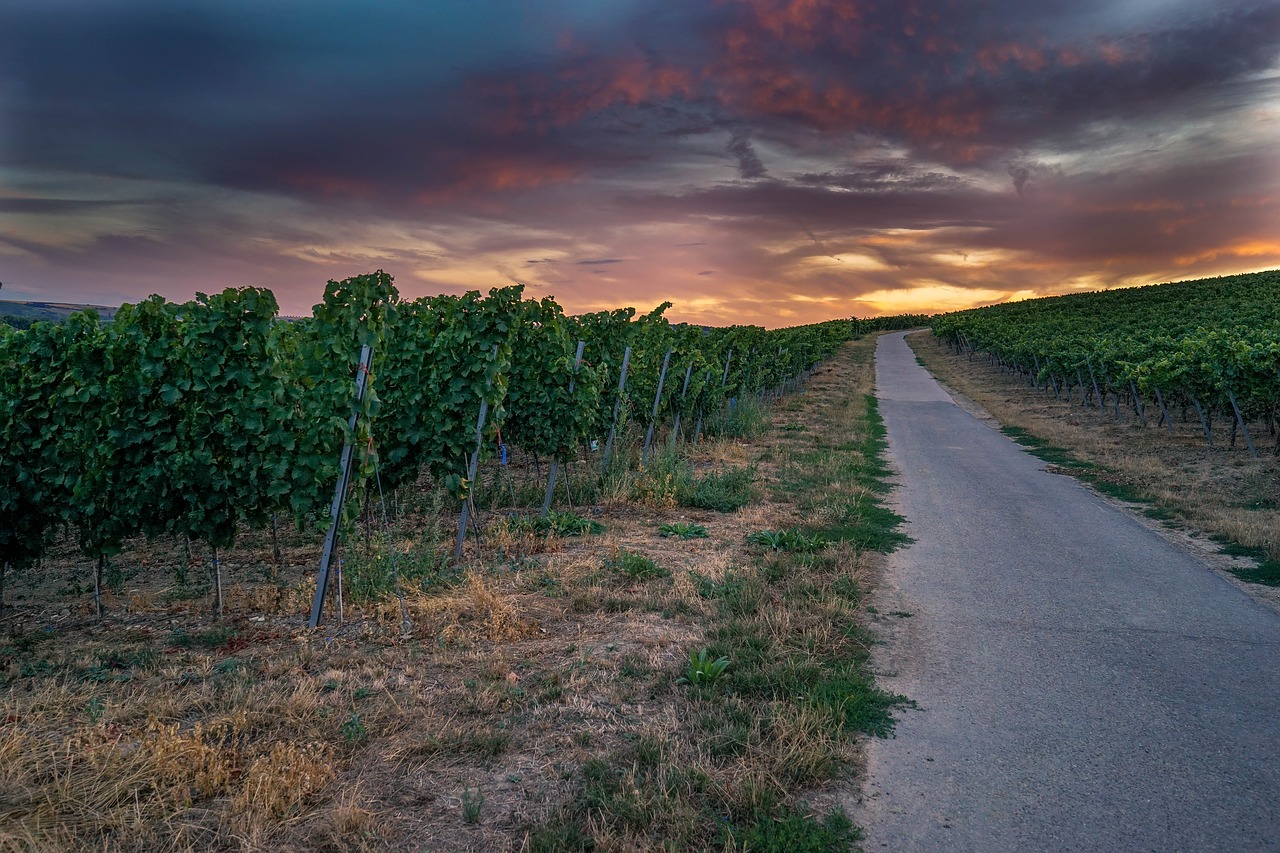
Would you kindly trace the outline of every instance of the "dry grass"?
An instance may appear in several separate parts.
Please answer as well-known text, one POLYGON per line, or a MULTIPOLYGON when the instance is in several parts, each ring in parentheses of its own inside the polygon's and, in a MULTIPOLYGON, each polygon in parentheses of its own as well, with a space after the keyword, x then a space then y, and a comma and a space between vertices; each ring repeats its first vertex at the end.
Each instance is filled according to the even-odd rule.
POLYGON ((690 451, 690 458, 697 465, 705 466, 720 464, 727 464, 736 465, 748 463, 751 458, 751 447, 743 441, 725 438, 714 438, 703 441, 690 451))
MULTIPOLYGON (((813 432, 775 430, 756 441, 706 441, 689 453, 694 467, 757 465, 759 499, 733 514, 671 507, 660 483, 636 490, 644 475, 628 474, 580 511, 606 524, 603 535, 562 538, 515 532, 488 510, 483 546, 458 579, 362 606, 347 604, 345 623, 303 629, 318 549, 315 536, 282 530, 283 564, 275 567, 269 536, 250 532, 225 558, 228 618, 216 624, 199 589, 203 569, 176 541, 135 542, 115 561, 124 578, 107 594, 108 619, 94 621, 86 570, 69 542, 56 547, 42 570, 9 577, 8 591, 20 605, 6 614, 0 648, 0 850, 522 850, 539 828, 559 822, 582 794, 584 768, 598 760, 623 769, 618 785, 657 821, 646 827, 602 810, 583 814, 579 828, 603 849, 647 849, 672 825, 707 841, 698 802, 744 810, 828 779, 855 759, 854 742, 825 709, 776 698, 727 700, 691 695, 676 683, 691 649, 711 644, 729 627, 785 648, 794 665, 827 660, 849 648, 851 603, 835 590, 841 578, 859 582, 873 563, 868 555, 842 545, 803 565, 787 555, 762 554, 745 540, 748 533, 812 522, 779 489, 813 432), (605 569, 605 559, 621 550, 650 557, 671 577, 636 581, 605 569), (681 520, 706 525, 710 538, 684 541, 658 536, 660 524, 681 520), (745 713, 741 750, 715 729, 716 714, 745 713), (651 744, 670 778, 658 782, 650 765, 616 762, 651 744), (707 596, 707 588, 741 585, 739 598, 707 596), (187 571, 187 585, 172 581, 174 567, 187 571)), ((777 406, 775 425, 803 418, 814 429, 850 429, 851 400, 870 385, 869 340, 814 379, 810 393, 777 406)), ((428 497, 401 521, 401 551, 449 520, 428 497)), ((827 486, 834 496, 861 487, 831 471, 827 486)))
MULTIPOLYGON (((52 610, 26 606, 8 617, 9 637, 0 646, 5 681, 0 738, 0 850, 411 849, 426 838, 432 849, 519 849, 524 832, 563 801, 574 766, 674 718, 636 695, 643 685, 618 677, 619 670, 671 671, 701 636, 694 624, 627 607, 616 613, 599 612, 606 598, 636 598, 600 571, 605 550, 622 542, 674 565, 701 565, 719 577, 729 557, 703 542, 680 554, 652 531, 662 520, 632 508, 611 525, 610 536, 523 549, 535 562, 515 572, 476 564, 460 583, 431 593, 407 594, 408 632, 395 599, 360 609, 347 606, 347 624, 310 632, 300 627, 310 595, 305 583, 229 586, 227 626, 208 620, 204 600, 169 600, 165 590, 140 590, 107 600, 113 617, 98 626, 81 599, 52 610), (481 821, 467 825, 460 816, 462 791, 483 790, 481 821), (172 643, 179 632, 202 641, 190 648, 172 643), (534 578, 555 579, 550 590, 534 578)), ((653 602, 702 602, 685 587, 671 584, 655 593, 653 602)))
MULTIPOLYGON (((1274 456, 1252 459, 1242 445, 1234 450, 1221 446, 1208 450, 1195 412, 1185 419, 1176 411, 1173 431, 1152 424, 1142 428, 1133 417, 1118 423, 1111 409, 1101 411, 1055 399, 1049 391, 1036 391, 978 359, 954 355, 944 343, 925 332, 906 337, 913 350, 936 377, 995 417, 1001 424, 1025 429, 1035 436, 1105 469, 1104 478, 1152 502, 1157 514, 1166 514, 1187 528, 1265 551, 1271 559, 1280 559, 1280 461, 1274 456)), ((1263 590, 1254 590, 1265 597, 1272 597, 1263 590)))

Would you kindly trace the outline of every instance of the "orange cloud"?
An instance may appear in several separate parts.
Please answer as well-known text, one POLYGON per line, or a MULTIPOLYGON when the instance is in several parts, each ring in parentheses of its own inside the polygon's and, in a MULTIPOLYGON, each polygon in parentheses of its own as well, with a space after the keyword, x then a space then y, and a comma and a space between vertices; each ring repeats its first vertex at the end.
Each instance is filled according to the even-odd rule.
POLYGON ((1085 62, 1085 56, 1075 48, 1069 46, 1058 49, 1057 54, 1057 60, 1059 64, 1068 67, 1078 66, 1085 62))
MULTIPOLYGON (((764 34, 781 43, 794 48, 809 49, 817 45, 821 39, 836 35, 845 49, 855 49, 862 34, 858 26, 861 22, 862 14, 856 2, 830 2, 826 0, 738 0, 738 4, 748 9, 755 27, 764 34)), ((753 34, 758 39, 760 32, 753 34)))
POLYGON ((1117 39, 1099 39, 1096 44, 1095 49, 1096 54, 1105 62, 1114 67, 1123 64, 1133 57, 1117 39))
POLYGON ((570 165, 532 162, 510 159, 477 158, 457 164, 452 169, 452 180, 443 187, 424 190, 416 194, 415 200, 423 204, 435 204, 452 202, 474 193, 516 192, 571 181, 578 177, 580 170, 570 165))
POLYGON ((1274 262, 1280 263, 1280 240, 1245 239, 1238 242, 1175 258, 1174 263, 1180 267, 1184 267, 1206 262, 1216 261, 1225 258, 1270 258, 1274 262))
POLYGON ((1041 48, 1013 43, 1007 44, 989 45, 979 48, 975 54, 975 60, 987 73, 997 73, 1005 63, 1012 63, 1025 70, 1034 73, 1042 71, 1048 64, 1048 57, 1041 48))
POLYGON ((633 107, 682 100, 726 108, 714 118, 792 122, 829 134, 856 131, 877 133, 911 143, 955 163, 975 162, 991 154, 998 141, 983 145, 976 140, 1010 118, 1010 109, 989 86, 1011 70, 1044 78, 1052 91, 1061 93, 1067 70, 1089 64, 1127 67, 1147 56, 1151 40, 1138 37, 1102 38, 1064 44, 1033 34, 983 44, 970 41, 979 30, 951 24, 966 11, 956 2, 877 4, 855 0, 714 0, 719 10, 687 35, 703 42, 644 54, 591 52, 567 33, 561 35, 562 60, 543 74, 486 78, 473 84, 473 90, 495 108, 483 121, 487 129, 512 134, 530 130, 545 134, 621 106, 633 107), (851 59, 864 55, 867 68, 851 59))
POLYGON ((502 111, 490 120, 493 129, 506 133, 532 128, 536 129, 568 125, 588 115, 619 105, 635 106, 662 99, 693 96, 696 90, 695 76, 691 71, 641 57, 618 59, 582 59, 560 64, 552 75, 513 82, 484 81, 475 87, 479 95, 497 101, 502 111))

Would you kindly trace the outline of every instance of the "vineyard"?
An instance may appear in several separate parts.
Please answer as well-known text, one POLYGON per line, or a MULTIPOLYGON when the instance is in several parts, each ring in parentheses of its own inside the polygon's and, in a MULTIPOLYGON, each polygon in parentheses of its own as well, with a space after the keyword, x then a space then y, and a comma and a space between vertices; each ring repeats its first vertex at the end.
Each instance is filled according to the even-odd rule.
MULTIPOLYGON (((874 340, 848 319, 789 330, 686 327, 628 309, 575 318, 514 288, 405 302, 380 273, 332 284, 310 318, 282 322, 269 292, 245 288, 175 306, 155 297, 103 323, 89 313, 20 331, 3 329, 3 553, 11 568, 0 646, 5 725, 0 730, 0 850, 706 849, 849 849, 857 834, 836 801, 811 802, 806 795, 852 768, 859 734, 888 732, 897 698, 877 689, 868 670, 861 583, 877 556, 904 541, 882 499, 885 470, 871 383, 874 340), (319 627, 307 627, 307 605, 326 604, 319 627)), ((915 316, 865 325, 918 325, 915 316)))
MULTIPOLYGON (((750 326, 713 329, 668 323, 662 307, 639 317, 632 308, 570 318, 552 299, 524 300, 521 287, 401 301, 389 275, 380 272, 330 284, 310 319, 280 322, 271 292, 247 287, 174 305, 158 297, 122 308, 108 324, 89 311, 19 331, 0 324, 0 559, 6 570, 37 565, 52 537, 70 531, 92 564, 100 614, 102 579, 109 560, 129 537, 171 535, 208 547, 220 606, 219 552, 231 546, 241 528, 260 529, 286 517, 303 527, 324 523, 345 444, 354 449, 352 491, 362 496, 372 482, 385 496, 426 473, 458 500, 466 500, 478 457, 528 455, 555 468, 590 447, 606 466, 619 425, 639 421, 647 427, 645 457, 656 439, 700 436, 706 418, 745 398, 774 396, 855 333, 850 320, 772 331, 750 326), (353 389, 363 347, 372 349, 367 395, 356 403, 353 389)), ((556 483, 547 485, 546 513, 556 483)))
POLYGON ((1116 420, 1131 420, 1141 426, 1174 429, 1175 417, 1183 423, 1193 414, 1206 446, 1243 447, 1256 458, 1260 454, 1261 436, 1269 436, 1278 455, 1277 418, 1280 413, 1280 270, 1140 288, 1038 299, 943 315, 933 320, 934 333, 971 358, 983 353, 990 362, 1024 379, 1027 385, 1084 407, 1109 408, 1116 420))

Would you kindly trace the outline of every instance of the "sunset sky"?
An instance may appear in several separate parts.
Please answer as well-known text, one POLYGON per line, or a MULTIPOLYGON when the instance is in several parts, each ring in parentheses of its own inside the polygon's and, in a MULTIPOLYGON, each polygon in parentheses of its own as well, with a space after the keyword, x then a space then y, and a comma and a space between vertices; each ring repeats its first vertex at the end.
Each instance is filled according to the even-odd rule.
POLYGON ((944 310, 1035 295, 1280 267, 1280 3, 1185 0, 901 0, 407 0, 380 2, 221 0, 2 0, 0 24, 0 298, 120 304, 156 292, 176 301, 229 286, 268 285, 289 313, 308 313, 327 280, 384 268, 407 297, 524 282, 531 296, 553 295, 571 312, 672 301, 671 319, 780 326, 844 316, 944 310))

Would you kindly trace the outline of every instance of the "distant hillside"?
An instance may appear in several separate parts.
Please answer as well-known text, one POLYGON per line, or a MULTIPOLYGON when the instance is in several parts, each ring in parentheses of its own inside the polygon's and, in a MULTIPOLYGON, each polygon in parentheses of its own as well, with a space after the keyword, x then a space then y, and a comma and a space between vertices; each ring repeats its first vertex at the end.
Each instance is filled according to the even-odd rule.
POLYGON ((0 321, 19 327, 26 327, 35 322, 42 321, 61 322, 74 312, 92 308, 105 320, 110 320, 116 312, 116 308, 96 305, 34 301, 16 301, 0 300, 0 321))

